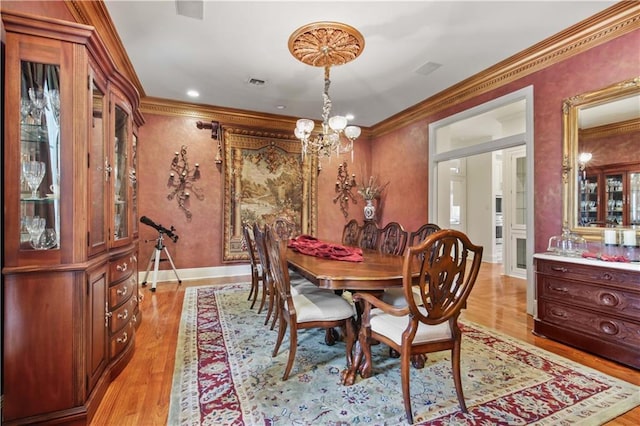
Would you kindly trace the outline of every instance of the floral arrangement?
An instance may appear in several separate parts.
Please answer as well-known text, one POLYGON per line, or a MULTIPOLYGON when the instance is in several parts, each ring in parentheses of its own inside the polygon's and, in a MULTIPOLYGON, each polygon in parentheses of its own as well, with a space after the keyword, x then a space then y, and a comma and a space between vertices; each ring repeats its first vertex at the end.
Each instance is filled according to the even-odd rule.
POLYGON ((388 186, 389 182, 383 184, 379 184, 376 177, 370 176, 368 183, 362 183, 358 189, 358 193, 366 200, 372 200, 380 197, 385 188, 388 186))

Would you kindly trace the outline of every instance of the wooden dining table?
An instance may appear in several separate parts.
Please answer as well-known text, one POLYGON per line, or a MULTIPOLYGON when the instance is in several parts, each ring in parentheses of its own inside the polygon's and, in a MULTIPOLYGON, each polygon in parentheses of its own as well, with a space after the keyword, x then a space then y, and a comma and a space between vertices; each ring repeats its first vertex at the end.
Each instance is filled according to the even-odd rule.
MULTIPOLYGON (((286 254, 287 261, 290 268, 303 276, 320 288, 337 291, 366 292, 381 295, 386 289, 403 287, 403 256, 384 254, 375 250, 363 249, 363 261, 357 262, 334 260, 299 253, 289 248, 286 254)), ((355 382, 356 374, 360 373, 363 379, 366 375, 360 369, 364 354, 358 338, 354 350, 353 361, 342 374, 342 384, 351 385, 355 382)), ((357 330, 359 331, 359 318, 357 318, 357 330)), ((418 361, 416 366, 425 364, 418 361)), ((358 309, 359 315, 362 309, 358 309)))
POLYGON ((320 288, 333 290, 364 291, 381 291, 394 287, 402 287, 402 278, 403 256, 383 254, 375 250, 363 249, 363 262, 357 262, 334 260, 303 254, 288 248, 286 256, 289 267, 302 275, 320 288))

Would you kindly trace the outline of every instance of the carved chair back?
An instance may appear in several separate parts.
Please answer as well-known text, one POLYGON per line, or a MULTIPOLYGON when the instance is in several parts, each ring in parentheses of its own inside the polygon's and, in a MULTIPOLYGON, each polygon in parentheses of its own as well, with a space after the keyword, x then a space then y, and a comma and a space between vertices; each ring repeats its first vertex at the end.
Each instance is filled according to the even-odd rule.
POLYGON ((408 237, 408 232, 404 230, 401 224, 397 222, 389 222, 386 226, 379 231, 379 241, 378 248, 381 253, 398 255, 402 255, 405 249, 408 237))

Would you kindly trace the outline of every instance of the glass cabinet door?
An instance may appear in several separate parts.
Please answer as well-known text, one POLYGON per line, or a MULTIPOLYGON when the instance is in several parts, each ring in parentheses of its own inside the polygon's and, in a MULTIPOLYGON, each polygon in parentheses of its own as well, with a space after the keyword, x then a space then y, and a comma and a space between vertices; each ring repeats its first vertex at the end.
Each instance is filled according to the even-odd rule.
POLYGON ((137 179, 137 136, 134 132, 132 139, 132 144, 131 155, 132 159, 131 164, 131 169, 129 175, 129 182, 131 186, 132 197, 132 225, 134 237, 138 235, 138 202, 137 179))
POLYGON ((580 179, 580 222, 582 226, 587 226, 592 223, 598 222, 599 220, 598 216, 599 202, 598 175, 587 175, 585 179, 580 179))
POLYGON ((605 174, 605 186, 606 220, 607 224, 614 226, 623 224, 624 210, 624 175, 621 173, 605 174))
POLYGON ((126 111, 116 104, 115 109, 114 164, 113 163, 114 207, 113 228, 114 242, 129 237, 128 192, 129 185, 128 156, 128 146, 127 142, 129 129, 129 117, 126 111))
POLYGON ((96 80, 92 78, 91 91, 91 115, 89 153, 89 189, 90 193, 89 204, 90 231, 89 236, 89 256, 105 251, 107 246, 107 234, 106 205, 108 174, 109 167, 106 146, 105 142, 107 109, 108 104, 105 94, 96 80))
POLYGON ((628 198, 629 206, 629 225, 636 226, 640 226, 640 172, 629 173, 629 194, 628 198))
POLYGON ((60 66, 26 61, 21 61, 20 118, 20 175, 18 180, 20 199, 20 250, 44 250, 59 249, 60 221, 60 198, 65 196, 60 189, 60 66))

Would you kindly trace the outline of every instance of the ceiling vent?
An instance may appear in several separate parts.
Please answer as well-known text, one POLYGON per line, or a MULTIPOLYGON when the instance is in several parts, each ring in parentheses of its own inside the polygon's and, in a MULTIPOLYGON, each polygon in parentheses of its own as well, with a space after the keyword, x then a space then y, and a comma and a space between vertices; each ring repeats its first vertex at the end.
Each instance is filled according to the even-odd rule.
POLYGON ((437 69, 441 67, 443 65, 433 62, 426 62, 425 64, 418 68, 415 72, 418 74, 424 75, 428 75, 435 71, 437 69))
POLYGON ((265 85, 265 80, 263 80, 255 78, 250 78, 248 81, 249 84, 254 86, 261 87, 265 85))
POLYGON ((177 14, 183 16, 201 20, 203 20, 204 9, 203 0, 175 0, 176 4, 176 8, 177 14))

